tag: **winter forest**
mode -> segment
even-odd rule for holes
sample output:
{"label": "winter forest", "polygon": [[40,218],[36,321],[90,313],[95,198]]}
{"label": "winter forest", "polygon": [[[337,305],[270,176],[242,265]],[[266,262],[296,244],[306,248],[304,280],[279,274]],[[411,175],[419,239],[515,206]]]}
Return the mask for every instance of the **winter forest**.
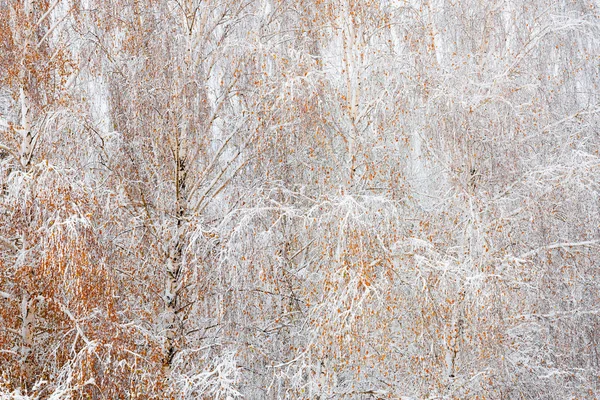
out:
{"label": "winter forest", "polygon": [[600,395],[600,1],[591,0],[0,0],[0,399],[594,399]]}

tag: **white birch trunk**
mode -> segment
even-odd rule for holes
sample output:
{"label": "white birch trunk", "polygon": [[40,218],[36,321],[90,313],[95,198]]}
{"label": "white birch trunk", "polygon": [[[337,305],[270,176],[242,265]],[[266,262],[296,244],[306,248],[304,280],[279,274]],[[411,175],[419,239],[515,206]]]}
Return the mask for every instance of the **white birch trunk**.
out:
{"label": "white birch trunk", "polygon": [[32,370],[32,359],[30,356],[34,348],[34,332],[36,321],[36,310],[35,305],[36,299],[31,297],[27,291],[23,291],[21,298],[20,314],[21,322],[21,327],[20,331],[21,337],[21,345],[19,349],[20,361],[27,383],[30,384],[33,377]]}
{"label": "white birch trunk", "polygon": [[164,297],[165,303],[166,327],[165,353],[164,366],[165,372],[170,373],[172,365],[173,359],[177,351],[177,340],[180,335],[178,324],[179,302],[181,282],[184,230],[185,230],[185,217],[187,210],[186,185],[186,166],[180,143],[180,138],[177,139],[175,180],[176,188],[176,230],[170,244],[168,252],[168,257],[166,261],[165,282],[165,293]]}

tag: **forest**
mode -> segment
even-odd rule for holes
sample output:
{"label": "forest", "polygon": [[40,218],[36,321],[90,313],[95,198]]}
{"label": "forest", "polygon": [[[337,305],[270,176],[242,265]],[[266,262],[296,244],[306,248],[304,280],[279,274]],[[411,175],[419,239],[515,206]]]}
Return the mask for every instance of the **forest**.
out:
{"label": "forest", "polygon": [[0,0],[0,400],[91,399],[597,399],[600,389],[600,0]]}

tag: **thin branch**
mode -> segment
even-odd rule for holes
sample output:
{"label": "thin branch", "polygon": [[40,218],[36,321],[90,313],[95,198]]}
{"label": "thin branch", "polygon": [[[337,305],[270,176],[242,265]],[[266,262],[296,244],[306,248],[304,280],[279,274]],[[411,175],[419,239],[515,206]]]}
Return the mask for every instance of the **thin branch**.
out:
{"label": "thin branch", "polygon": [[525,259],[538,253],[544,250],[549,250],[561,248],[563,249],[575,247],[585,247],[594,245],[600,242],[600,240],[589,240],[591,241],[574,242],[562,243],[558,243],[537,248],[522,254],[517,258],[521,259]]}
{"label": "thin branch", "polygon": [[40,18],[36,24],[35,26],[36,28],[40,26],[42,23],[50,14],[54,9],[62,0],[56,0],[48,9]]}
{"label": "thin branch", "polygon": [[0,291],[0,297],[2,297],[6,299],[14,299],[14,296],[12,294],[2,291]]}

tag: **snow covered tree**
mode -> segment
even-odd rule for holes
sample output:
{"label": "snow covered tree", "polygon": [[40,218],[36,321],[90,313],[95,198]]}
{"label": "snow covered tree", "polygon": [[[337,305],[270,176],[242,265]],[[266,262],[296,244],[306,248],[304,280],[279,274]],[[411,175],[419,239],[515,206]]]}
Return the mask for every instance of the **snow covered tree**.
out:
{"label": "snow covered tree", "polygon": [[422,0],[86,0],[0,1],[0,398],[239,398],[593,398],[598,396],[598,277],[599,87],[600,12],[595,1],[518,0],[501,2]]}

